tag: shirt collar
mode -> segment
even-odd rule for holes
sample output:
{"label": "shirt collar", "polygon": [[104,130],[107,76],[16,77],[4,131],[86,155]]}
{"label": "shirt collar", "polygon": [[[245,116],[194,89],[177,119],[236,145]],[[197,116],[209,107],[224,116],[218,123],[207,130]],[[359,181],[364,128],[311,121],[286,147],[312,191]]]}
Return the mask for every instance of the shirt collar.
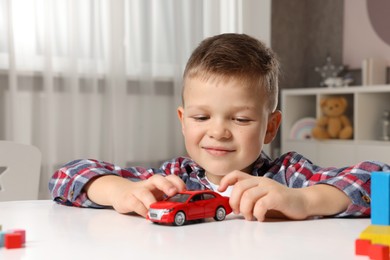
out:
{"label": "shirt collar", "polygon": [[[190,175],[195,173],[198,177],[200,179],[204,179],[205,177],[205,170],[194,161],[190,159],[188,164],[186,167],[187,174]],[[263,152],[261,154],[256,160],[253,164],[253,168],[251,173],[250,174],[254,176],[261,176],[261,172],[260,170],[262,166],[263,166],[265,161],[270,161],[270,157]]]}

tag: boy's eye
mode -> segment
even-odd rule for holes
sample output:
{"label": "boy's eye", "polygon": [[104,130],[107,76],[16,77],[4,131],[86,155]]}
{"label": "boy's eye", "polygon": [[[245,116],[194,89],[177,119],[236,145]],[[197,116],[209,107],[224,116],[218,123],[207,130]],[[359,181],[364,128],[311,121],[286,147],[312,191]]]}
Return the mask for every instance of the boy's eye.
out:
{"label": "boy's eye", "polygon": [[204,121],[210,118],[207,116],[193,116],[192,118],[196,121]]}
{"label": "boy's eye", "polygon": [[245,118],[234,118],[233,120],[239,123],[248,123],[252,121],[251,119]]}

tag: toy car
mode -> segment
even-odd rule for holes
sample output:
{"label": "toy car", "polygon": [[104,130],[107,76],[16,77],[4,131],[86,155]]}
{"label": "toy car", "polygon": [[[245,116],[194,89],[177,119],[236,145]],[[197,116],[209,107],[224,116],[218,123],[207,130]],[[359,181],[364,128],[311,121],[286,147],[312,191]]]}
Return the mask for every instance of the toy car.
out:
{"label": "toy car", "polygon": [[156,202],[150,205],[150,207],[147,218],[148,219],[155,223],[173,224],[177,226],[181,226],[188,221],[213,217],[216,221],[221,221],[225,219],[226,215],[230,214],[232,210],[229,204],[229,198],[210,190],[203,190],[199,191],[184,191],[176,194],[176,195],[169,197],[162,201]]}

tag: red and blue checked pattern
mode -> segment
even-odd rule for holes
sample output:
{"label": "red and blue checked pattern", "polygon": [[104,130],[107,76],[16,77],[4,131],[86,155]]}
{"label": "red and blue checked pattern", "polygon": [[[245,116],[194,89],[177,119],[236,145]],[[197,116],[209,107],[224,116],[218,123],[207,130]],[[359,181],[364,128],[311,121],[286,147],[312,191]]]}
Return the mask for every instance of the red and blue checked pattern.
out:
{"label": "red and blue checked pattern", "polygon": [[[298,153],[291,152],[285,154],[273,161],[269,157],[263,153],[254,164],[252,175],[268,177],[282,184],[292,188],[301,188],[317,184],[327,184],[335,187],[341,190],[350,197],[352,203],[345,211],[337,215],[337,217],[356,216],[370,216],[370,186],[371,182],[370,173],[374,171],[390,171],[390,166],[381,162],[369,161],[365,161],[351,167],[337,168],[333,167],[323,168],[316,165]],[[191,159],[184,157],[179,157],[166,162],[159,168],[145,168],[139,167],[121,168],[110,163],[94,160],[77,160],[70,162],[55,172],[50,181],[49,186],[53,199],[61,204],[80,207],[90,207],[101,208],[103,207],[89,200],[83,188],[89,180],[98,176],[105,175],[115,175],[124,177],[132,181],[139,181],[147,179],[155,174],[160,174],[164,176],[172,174],[178,175],[186,184],[187,189],[193,190],[212,189],[210,184],[205,177],[204,170]]]}

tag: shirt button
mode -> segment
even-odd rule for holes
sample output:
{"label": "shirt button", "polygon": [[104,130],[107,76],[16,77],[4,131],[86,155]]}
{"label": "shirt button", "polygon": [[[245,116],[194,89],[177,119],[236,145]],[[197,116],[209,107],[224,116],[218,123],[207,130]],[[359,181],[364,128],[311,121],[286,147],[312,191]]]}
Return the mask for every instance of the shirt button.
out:
{"label": "shirt button", "polygon": [[362,198],[365,202],[369,204],[371,201],[370,197],[366,195],[362,196]]}

